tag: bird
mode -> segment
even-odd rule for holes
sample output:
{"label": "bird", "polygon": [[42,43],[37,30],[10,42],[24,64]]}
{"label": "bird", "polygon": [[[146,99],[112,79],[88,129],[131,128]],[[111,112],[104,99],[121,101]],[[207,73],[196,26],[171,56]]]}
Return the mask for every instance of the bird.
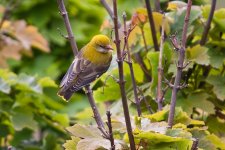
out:
{"label": "bird", "polygon": [[59,90],[57,94],[57,95],[61,97],[65,100],[68,101],[74,93],[80,90],[94,81],[107,71],[111,63],[113,50],[110,40],[106,35],[98,34],[100,35],[96,35],[80,50],[70,66],[67,72],[64,76],[59,86]]}

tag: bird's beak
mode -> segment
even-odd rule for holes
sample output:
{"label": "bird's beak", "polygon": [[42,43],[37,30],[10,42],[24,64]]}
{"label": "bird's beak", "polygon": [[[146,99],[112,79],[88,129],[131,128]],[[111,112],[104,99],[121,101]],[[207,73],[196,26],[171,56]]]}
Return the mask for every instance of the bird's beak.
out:
{"label": "bird's beak", "polygon": [[111,45],[107,45],[105,48],[109,51],[113,51],[113,49]]}

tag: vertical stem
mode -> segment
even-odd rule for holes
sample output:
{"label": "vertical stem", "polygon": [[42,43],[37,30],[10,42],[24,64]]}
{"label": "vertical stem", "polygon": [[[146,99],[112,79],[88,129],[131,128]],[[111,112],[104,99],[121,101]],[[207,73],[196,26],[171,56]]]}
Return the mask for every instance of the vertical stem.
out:
{"label": "vertical stem", "polygon": [[204,30],[200,41],[200,45],[205,45],[207,37],[210,27],[211,22],[213,17],[216,5],[216,0],[212,0],[210,13],[206,24]]}
{"label": "vertical stem", "polygon": [[185,47],[187,36],[186,38],[187,34],[188,22],[189,22],[190,14],[192,2],[192,0],[188,0],[187,9],[185,17],[183,29],[182,36],[182,44],[180,49],[179,50],[179,58],[177,68],[177,73],[175,78],[174,85],[172,91],[171,102],[169,114],[168,121],[168,127],[170,128],[172,127],[175,113],[175,108],[176,104],[177,94],[178,89],[181,79],[182,72],[183,68],[183,66],[185,55]]}
{"label": "vertical stem", "polygon": [[144,41],[145,51],[148,52],[147,44],[144,31],[143,26],[140,27],[143,40]]}
{"label": "vertical stem", "polygon": [[159,12],[161,9],[160,4],[160,0],[155,0],[155,7],[157,12]]}
{"label": "vertical stem", "polygon": [[159,48],[157,40],[155,27],[154,20],[152,12],[151,7],[149,0],[145,0],[147,10],[148,14],[149,21],[152,35],[152,37],[154,45],[155,51],[159,51]]}
{"label": "vertical stem", "polygon": [[75,57],[78,53],[78,49],[77,45],[75,41],[75,38],[73,34],[69,19],[68,14],[65,7],[64,2],[63,0],[57,0],[59,7],[60,12],[64,20],[64,21],[68,35],[68,37],[67,37],[69,41],[74,54]]}
{"label": "vertical stem", "polygon": [[112,128],[111,119],[111,115],[110,111],[108,111],[106,112],[107,118],[107,123],[109,131],[109,138],[111,145],[111,149],[109,150],[115,150],[114,138],[113,135]]}
{"label": "vertical stem", "polygon": [[88,96],[88,99],[93,111],[94,117],[98,126],[98,127],[103,128],[104,128],[104,124],[101,117],[99,112],[96,106],[96,104],[94,100],[92,91],[89,85],[85,87],[87,98]]}
{"label": "vertical stem", "polygon": [[159,62],[158,63],[158,78],[157,93],[157,94],[158,110],[162,110],[163,104],[162,105],[163,99],[162,84],[163,69],[162,64],[163,55],[163,51],[164,35],[164,28],[165,16],[164,14],[162,21],[161,39],[160,44]]}
{"label": "vertical stem", "polygon": [[127,50],[127,54],[128,58],[127,62],[129,66],[130,72],[131,77],[132,81],[134,96],[137,109],[138,116],[141,116],[141,111],[140,102],[138,97],[137,86],[135,79],[133,67],[133,64],[131,58],[130,50],[128,40],[128,32],[126,26],[126,14],[125,11],[123,15],[124,27],[124,43]]}
{"label": "vertical stem", "polygon": [[113,7],[114,17],[113,17],[115,33],[115,41],[114,41],[116,45],[117,51],[117,58],[119,73],[119,83],[121,95],[123,107],[125,119],[128,136],[129,137],[130,147],[131,150],[135,150],[135,144],[133,135],[132,130],[130,118],[128,107],[126,94],[125,91],[125,83],[123,71],[123,58],[120,47],[120,43],[118,27],[118,23],[117,6],[117,0],[113,0]]}

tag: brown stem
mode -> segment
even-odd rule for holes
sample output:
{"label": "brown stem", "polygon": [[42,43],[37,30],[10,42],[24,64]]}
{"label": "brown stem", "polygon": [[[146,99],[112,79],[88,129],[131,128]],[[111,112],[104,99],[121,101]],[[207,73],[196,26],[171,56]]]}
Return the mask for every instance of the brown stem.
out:
{"label": "brown stem", "polygon": [[160,12],[161,9],[160,4],[160,0],[155,0],[155,7],[157,12]]}
{"label": "brown stem", "polygon": [[4,12],[0,21],[0,29],[1,29],[3,24],[5,21],[6,20],[9,18],[10,14],[11,11],[18,5],[20,1],[19,0],[15,2],[13,1],[15,0],[9,0],[7,6],[5,8]]}
{"label": "brown stem", "polygon": [[107,123],[109,131],[109,138],[111,145],[111,149],[109,150],[115,150],[114,138],[113,135],[112,128],[111,119],[111,115],[110,111],[108,111],[106,112],[107,118]]}
{"label": "brown stem", "polygon": [[139,92],[142,96],[142,100],[144,100],[146,106],[148,111],[149,111],[150,114],[153,114],[153,110],[152,110],[151,106],[144,95],[144,93],[139,87],[137,88]]}
{"label": "brown stem", "polygon": [[62,16],[63,17],[66,28],[68,34],[67,39],[69,40],[72,50],[74,54],[75,57],[78,53],[78,49],[77,45],[75,41],[75,38],[73,34],[69,19],[67,11],[65,7],[64,2],[63,0],[57,0],[59,8],[60,13]]}
{"label": "brown stem", "polygon": [[198,144],[199,140],[198,139],[194,139],[191,150],[198,150]]}
{"label": "brown stem", "polygon": [[[78,48],[74,37],[70,23],[67,12],[65,7],[64,2],[63,0],[57,0],[58,4],[61,15],[63,16],[64,22],[65,23],[68,35],[68,39],[69,41],[74,54],[74,58],[78,53]],[[89,102],[92,108],[94,116],[94,118],[97,124],[100,131],[102,132],[103,136],[107,138],[108,136],[104,128],[104,124],[102,120],[96,105],[95,101],[93,97],[92,91],[89,84],[85,87],[86,91],[86,94],[89,100]]]}
{"label": "brown stem", "polygon": [[[113,21],[113,14],[114,16],[113,11],[105,0],[100,0],[101,3],[104,7],[110,16]],[[118,27],[119,29],[121,25],[119,21],[118,22]]]}
{"label": "brown stem", "polygon": [[142,36],[144,43],[145,51],[148,52],[148,49],[146,40],[144,30],[142,25],[141,28],[140,26]]}
{"label": "brown stem", "polygon": [[164,28],[165,16],[164,14],[162,21],[161,39],[160,44],[159,62],[158,63],[158,80],[157,91],[157,95],[158,109],[159,111],[162,110],[163,104],[162,105],[163,101],[162,83],[163,71],[162,63],[163,55],[163,51],[164,35]]}
{"label": "brown stem", "polygon": [[185,56],[185,48],[187,36],[187,32],[188,24],[190,16],[191,7],[192,3],[192,0],[188,0],[187,9],[185,17],[183,29],[182,36],[182,44],[180,49],[179,50],[179,59],[177,67],[177,71],[175,79],[174,84],[172,91],[171,102],[169,114],[168,121],[168,127],[171,128],[172,128],[175,112],[176,101],[177,97],[177,92],[180,85],[181,78],[183,67],[184,60]]}
{"label": "brown stem", "polygon": [[129,66],[131,78],[132,80],[133,90],[134,94],[135,102],[137,109],[138,116],[141,116],[141,111],[140,102],[138,96],[137,89],[137,85],[135,79],[133,67],[133,64],[131,58],[130,50],[128,40],[128,35],[129,37],[128,32],[130,31],[127,31],[126,24],[126,15],[125,11],[123,15],[124,27],[124,43],[127,50],[128,61],[127,62]]}
{"label": "brown stem", "polygon": [[214,13],[216,5],[216,0],[212,0],[210,13],[206,24],[204,30],[200,41],[200,45],[205,45],[207,38],[208,33],[210,28],[210,26]]}
{"label": "brown stem", "polygon": [[137,62],[143,71],[145,75],[145,76],[149,82],[152,80],[151,75],[150,75],[148,70],[147,69],[147,68],[142,59],[140,55],[140,53],[135,53],[134,56],[135,61]]}
{"label": "brown stem", "polygon": [[112,19],[113,19],[113,11],[112,10],[105,0],[100,0],[101,3],[105,8]]}
{"label": "brown stem", "polygon": [[86,93],[86,94],[88,98],[90,104],[94,115],[94,119],[95,119],[99,129],[102,133],[105,138],[109,137],[108,136],[108,135],[105,131],[104,123],[103,122],[99,112],[96,105],[95,100],[94,100],[92,91],[90,87],[90,85],[88,85],[85,87]]}
{"label": "brown stem", "polygon": [[125,83],[123,71],[123,57],[121,52],[120,43],[118,27],[118,23],[117,6],[117,0],[113,0],[113,9],[114,15],[113,19],[114,23],[115,37],[115,41],[114,41],[116,45],[117,51],[117,58],[119,73],[119,83],[121,95],[123,107],[125,119],[128,136],[129,137],[130,147],[131,150],[135,150],[135,144],[133,135],[132,130],[132,129],[129,112],[128,107],[126,94],[125,89]]}
{"label": "brown stem", "polygon": [[150,28],[151,28],[152,37],[154,45],[155,51],[159,51],[159,48],[157,40],[155,26],[152,12],[151,7],[149,0],[145,0],[147,10],[148,14]]}

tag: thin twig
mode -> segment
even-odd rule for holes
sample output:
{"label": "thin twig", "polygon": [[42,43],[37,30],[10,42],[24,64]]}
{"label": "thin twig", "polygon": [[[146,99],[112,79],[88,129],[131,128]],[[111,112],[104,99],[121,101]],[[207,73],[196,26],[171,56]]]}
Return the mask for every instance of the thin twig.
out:
{"label": "thin twig", "polygon": [[216,0],[212,0],[210,13],[206,24],[204,28],[204,30],[200,41],[200,45],[205,45],[207,38],[207,37],[210,27],[211,22],[215,11],[216,4]]}
{"label": "thin twig", "polygon": [[158,109],[159,111],[162,110],[163,104],[162,105],[163,101],[163,97],[162,86],[163,68],[162,63],[163,56],[163,52],[164,36],[164,29],[165,19],[165,15],[163,15],[162,24],[161,36],[160,49],[159,55],[158,70],[158,78],[157,93],[157,97]]}
{"label": "thin twig", "polygon": [[145,0],[145,2],[148,14],[149,24],[151,29],[152,37],[154,45],[155,51],[159,51],[159,48],[157,40],[155,27],[154,20],[151,7],[149,0]]}
{"label": "thin twig", "polygon": [[145,33],[142,25],[140,28],[141,30],[142,38],[144,42],[145,51],[148,52],[147,41],[146,43]]}
{"label": "thin twig", "polygon": [[85,90],[87,96],[92,109],[94,115],[94,119],[95,119],[99,129],[102,133],[103,135],[103,137],[108,138],[108,135],[105,131],[104,123],[103,122],[99,112],[96,106],[95,100],[94,100],[92,91],[90,87],[90,85],[87,85],[85,88],[86,92]]}
{"label": "thin twig", "polygon": [[113,7],[114,17],[113,17],[115,33],[115,41],[114,41],[116,45],[117,53],[117,58],[119,73],[119,83],[121,95],[123,107],[125,119],[128,136],[129,137],[130,147],[131,150],[135,150],[135,144],[133,135],[132,130],[132,129],[129,112],[127,101],[127,99],[125,89],[125,83],[123,71],[124,70],[123,65],[123,57],[121,52],[120,43],[119,35],[118,24],[117,6],[117,0],[113,0]]}
{"label": "thin twig", "polygon": [[20,1],[18,0],[15,2],[13,1],[15,0],[9,0],[7,6],[5,8],[4,12],[0,21],[0,30],[2,28],[3,24],[5,21],[6,20],[9,18],[10,14],[11,11],[18,5]]}
{"label": "thin twig", "polygon": [[155,8],[157,12],[160,12],[161,10],[160,4],[160,0],[155,0]]}
{"label": "thin twig", "polygon": [[111,115],[110,111],[108,111],[106,112],[107,118],[107,124],[109,131],[109,138],[111,145],[111,146],[110,150],[115,150],[115,147],[113,134],[111,120]]}
{"label": "thin twig", "polygon": [[137,63],[138,63],[145,75],[145,76],[149,82],[152,80],[151,75],[150,75],[148,70],[144,62],[143,61],[143,60],[140,55],[140,53],[134,53],[134,58]]}
{"label": "thin twig", "polygon": [[68,35],[67,39],[69,40],[71,47],[73,51],[75,57],[78,53],[78,49],[77,45],[75,41],[75,38],[73,34],[69,19],[68,14],[65,7],[64,2],[63,0],[57,0],[59,8],[60,13],[62,16],[63,17],[66,28]]}
{"label": "thin twig", "polygon": [[[69,41],[74,54],[74,58],[78,53],[78,49],[77,46],[72,30],[68,16],[63,0],[59,0],[57,1],[58,3],[60,12],[64,19],[64,23],[65,23],[68,35],[68,39]],[[88,98],[90,104],[92,108],[94,116],[94,118],[97,124],[100,131],[102,132],[103,136],[103,137],[107,138],[108,136],[108,135],[105,130],[103,121],[102,120],[96,105],[95,100],[94,100],[92,91],[89,84],[85,87],[86,91],[86,94]]]}
{"label": "thin twig", "polygon": [[131,30],[131,28],[128,32],[126,26],[126,17],[127,17],[125,12],[123,13],[124,33],[124,44],[127,50],[128,59],[127,62],[129,66],[131,78],[132,80],[133,89],[135,101],[136,106],[137,110],[138,116],[141,116],[141,111],[140,102],[138,96],[137,89],[137,85],[135,79],[133,67],[133,64],[131,58],[130,50],[128,41],[129,33]]}
{"label": "thin twig", "polygon": [[198,150],[198,145],[199,139],[194,139],[191,150]]}
{"label": "thin twig", "polygon": [[179,59],[178,63],[176,76],[175,78],[174,85],[172,91],[171,102],[169,114],[168,121],[168,127],[170,128],[172,127],[174,118],[175,110],[177,95],[178,88],[180,85],[181,78],[183,67],[184,60],[185,56],[185,52],[186,48],[185,48],[187,37],[187,32],[188,24],[190,16],[191,7],[192,3],[192,0],[188,0],[187,9],[185,17],[183,29],[182,36],[182,44],[180,49],[179,50]]}
{"label": "thin twig", "polygon": [[107,11],[111,18],[113,19],[113,11],[112,10],[105,0],[100,0],[101,3]]}
{"label": "thin twig", "polygon": [[[100,0],[101,3],[104,7],[110,16],[113,21],[113,14],[114,16],[113,11],[105,0]],[[119,29],[121,25],[118,19],[118,27]]]}
{"label": "thin twig", "polygon": [[[142,100],[143,99],[148,110],[150,114],[153,114],[153,111],[151,106],[144,95],[144,92],[142,90],[142,88],[141,90],[138,86],[137,88],[139,92],[142,96]],[[140,99],[140,101],[141,101],[141,100]]]}

